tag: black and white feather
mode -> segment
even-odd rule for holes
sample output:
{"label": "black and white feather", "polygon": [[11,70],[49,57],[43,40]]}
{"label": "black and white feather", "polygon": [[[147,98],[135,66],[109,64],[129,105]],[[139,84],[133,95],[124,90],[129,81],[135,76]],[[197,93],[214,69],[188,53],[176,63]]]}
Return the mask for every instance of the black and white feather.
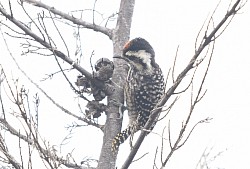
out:
{"label": "black and white feather", "polygon": [[[123,143],[129,136],[144,127],[149,118],[151,112],[164,94],[165,85],[163,75],[161,70],[159,66],[155,61],[155,53],[152,47],[145,39],[141,38],[136,38],[126,43],[123,49],[123,55],[129,63],[131,67],[128,74],[125,86],[125,91],[126,103],[128,111],[129,119],[129,124],[127,128],[116,136],[113,140],[112,145],[112,150],[113,152],[117,151],[119,145]],[[152,130],[156,122],[152,125],[151,130]]]}

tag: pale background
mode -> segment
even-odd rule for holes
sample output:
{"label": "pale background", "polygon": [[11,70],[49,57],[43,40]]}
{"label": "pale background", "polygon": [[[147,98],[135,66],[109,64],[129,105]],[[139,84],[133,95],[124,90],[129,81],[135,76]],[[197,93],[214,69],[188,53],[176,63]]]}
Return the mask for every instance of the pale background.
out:
{"label": "pale background", "polygon": [[[204,118],[209,117],[213,118],[212,123],[200,125],[193,133],[185,146],[176,152],[171,159],[166,168],[182,169],[195,167],[204,149],[213,147],[212,156],[222,151],[224,152],[212,162],[210,168],[236,169],[235,168],[245,169],[249,168],[250,146],[249,125],[250,115],[250,80],[249,76],[250,68],[250,61],[249,57],[250,51],[250,4],[248,3],[234,19],[222,36],[217,40],[211,66],[205,86],[208,91],[204,99],[197,107],[191,121],[192,124]],[[180,45],[177,63],[176,73],[180,72],[194,53],[194,43],[198,32],[205,19],[211,14],[218,2],[217,0],[166,1],[160,0],[136,0],[133,21],[131,31],[131,38],[142,37],[148,40],[154,48],[156,53],[156,59],[166,75],[173,62],[177,46]],[[44,82],[39,82],[45,75],[59,70],[53,58],[38,56],[19,56],[22,50],[18,41],[7,38],[11,51],[27,74],[58,102],[72,111],[77,111],[77,98],[60,75]],[[38,92],[41,98],[40,119],[40,124],[41,135],[53,144],[60,144],[67,132],[64,127],[75,121],[71,117],[65,116]],[[98,158],[99,153],[102,142],[102,132],[91,127],[82,127],[75,130],[70,144],[64,146],[63,153],[71,152],[73,148],[76,161],[80,161],[85,157]],[[92,50],[96,50],[93,60],[103,57],[112,57],[112,45],[110,40],[99,33],[91,31],[82,31],[82,43],[84,55],[82,65],[90,70],[89,60]],[[152,168],[155,149],[161,142],[161,138],[151,133],[142,145],[139,155],[149,152],[143,159],[132,164],[130,168]],[[20,85],[24,84],[29,89],[31,94],[37,93],[37,89],[26,80],[18,70],[7,53],[2,38],[0,42],[1,50],[1,58],[0,62],[11,77],[20,79]],[[169,116],[172,126],[172,136],[176,136],[182,120],[187,116],[190,92],[182,97]],[[66,12],[73,10],[93,7],[93,2],[89,0],[67,1],[41,1]],[[118,11],[119,2],[111,1],[97,1],[96,9],[107,16]],[[223,0],[214,16],[215,25],[223,17],[230,1]],[[126,158],[129,148],[127,141],[121,148],[121,152],[118,157],[118,169]],[[161,133],[163,126],[167,124],[167,119],[157,126],[154,131]],[[61,30],[66,39],[72,39],[73,33]],[[92,21],[92,13],[86,13],[83,18],[88,21]],[[75,42],[67,42],[73,54]],[[69,78],[74,81],[77,75]],[[20,13],[14,10],[14,15]],[[110,26],[116,23],[111,21]],[[166,143],[166,152],[169,147]],[[58,46],[63,48],[62,44]]]}

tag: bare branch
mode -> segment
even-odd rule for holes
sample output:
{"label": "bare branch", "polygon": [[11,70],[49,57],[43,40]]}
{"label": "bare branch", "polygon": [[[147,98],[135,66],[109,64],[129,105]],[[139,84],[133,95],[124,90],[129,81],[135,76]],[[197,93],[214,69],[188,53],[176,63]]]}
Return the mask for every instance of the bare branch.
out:
{"label": "bare branch", "polygon": [[[193,126],[185,140],[181,143],[182,139],[183,141],[184,134],[187,128],[193,112],[196,105],[203,97],[205,93],[205,92],[200,96],[201,95],[201,91],[203,87],[211,62],[211,58],[212,59],[215,41],[212,41],[212,46],[213,44],[212,50],[210,54],[210,57],[208,62],[207,67],[202,80],[194,101],[193,100],[193,81],[192,79],[191,100],[191,104],[189,114],[186,120],[183,124],[178,137],[174,144],[173,148],[172,146],[171,149],[171,150],[164,162],[163,161],[162,167],[164,167],[174,152],[176,150],[183,146],[186,142],[197,125],[201,123],[208,122],[209,122],[210,118],[206,118],[206,119],[200,121]],[[208,50],[206,53],[207,56],[208,52]],[[195,71],[196,71],[198,67],[197,66]],[[171,146],[171,144],[169,145]],[[170,130],[169,131],[170,133]]]}
{"label": "bare branch", "polygon": [[36,41],[45,47],[52,52],[56,54],[56,56],[60,57],[62,59],[66,62],[71,65],[76,69],[87,77],[87,78],[92,79],[92,74],[88,72],[79,65],[74,62],[73,60],[68,57],[63,53],[60,51],[56,49],[47,42],[41,38],[33,32],[27,27],[22,23],[14,18],[6,12],[4,8],[0,7],[0,12],[7,18],[17,26],[25,32],[25,34],[31,37]]}
{"label": "bare branch", "polygon": [[[53,24],[56,29],[56,30],[60,37],[63,42],[64,45],[67,51],[67,56],[70,56],[68,47],[60,31],[59,30],[59,29],[56,24],[53,18],[52,17],[51,13],[49,12],[51,19],[51,20]],[[48,34],[47,35],[48,37]]]}
{"label": "bare branch", "polygon": [[[179,96],[175,97],[174,101],[165,109],[163,110],[161,111],[164,112],[166,111],[166,112],[163,117],[160,118],[156,121],[160,121],[166,117],[169,113],[174,105],[178,100],[180,98]],[[161,108],[163,109],[163,107]]]}
{"label": "bare branch", "polygon": [[[4,125],[7,131],[21,139],[28,143],[28,145],[32,145],[36,146],[37,150],[41,153],[42,156],[41,157],[47,161],[49,164],[50,162],[50,160],[54,159],[55,160],[70,168],[81,169],[85,169],[85,167],[72,163],[71,163],[67,160],[65,160],[61,157],[55,154],[55,152],[52,153],[53,150],[47,147],[46,149],[42,148],[42,147],[36,138],[36,134],[34,134],[32,128],[31,130],[31,126],[27,123],[30,131],[33,138],[29,138],[28,136],[23,135],[11,126],[6,120],[1,118],[0,121],[0,123]],[[16,168],[21,169],[21,167],[17,168],[18,164],[14,159],[8,152],[7,149],[2,147],[4,142],[1,142],[2,137],[0,134],[0,147],[1,151],[4,151],[4,153],[9,160],[10,160],[12,165]],[[21,166],[20,163],[19,165]]]}
{"label": "bare branch", "polygon": [[158,169],[156,165],[156,159],[158,151],[158,146],[155,151],[154,162],[153,169],[156,169],[154,168]]}
{"label": "bare branch", "polygon": [[[1,31],[3,39],[4,39],[7,49],[8,50],[10,55],[17,67],[26,78],[38,89],[50,100],[53,104],[67,114],[74,117],[75,118],[84,122],[88,124],[96,127],[102,129],[102,126],[86,118],[81,117],[76,115],[65,108],[58,103],[52,98],[36,83],[25,73],[19,65],[14,57],[10,51],[7,45],[7,43],[4,38],[2,31]],[[14,93],[13,92],[12,95],[14,99],[15,97]],[[4,76],[6,77],[5,73]],[[11,90],[10,90],[11,92],[13,91]]]}
{"label": "bare branch", "polygon": [[[171,125],[170,125],[170,119],[168,123],[168,135],[169,137],[168,137],[168,140],[169,140],[169,146],[170,146],[171,150],[173,149],[173,146],[171,141],[171,129],[170,128]],[[164,163],[162,162],[162,163]],[[162,160],[163,161],[163,160]]]}
{"label": "bare branch", "polygon": [[20,134],[20,132],[18,131],[9,124],[5,119],[1,118],[0,117],[0,122],[6,129],[8,131],[12,134],[18,137],[28,143],[31,144],[33,143],[31,139],[27,138],[27,136]]}
{"label": "bare branch", "polygon": [[72,70],[72,68],[68,68],[66,69],[60,70],[53,73],[48,74],[44,74],[47,76],[43,78],[39,81],[46,81],[48,79],[52,79],[54,75],[59,74],[57,73],[61,73],[61,71],[68,71]]}
{"label": "bare branch", "polygon": [[226,150],[221,151],[212,156],[212,153],[213,147],[209,148],[209,149],[207,148],[206,147],[202,154],[197,164],[195,169],[206,169],[210,168],[209,164],[213,161],[214,161],[223,154]]}
{"label": "bare branch", "polygon": [[177,47],[175,56],[172,70],[172,78],[173,84],[175,82],[175,78],[174,75],[176,63],[179,49],[179,44],[178,47]]}
{"label": "bare branch", "polygon": [[[194,68],[194,66],[195,62],[205,48],[214,40],[213,38],[219,30],[230,17],[236,14],[237,8],[241,0],[237,0],[230,10],[227,13],[224,17],[217,25],[209,34],[208,36],[204,37],[201,43],[198,48],[195,52],[194,56],[191,59],[188,64],[185,68],[178,76],[174,84],[168,90],[162,99],[157,105],[155,109],[151,112],[149,119],[144,127],[144,129],[148,130],[150,128],[154,121],[158,116],[158,115],[161,111],[161,109],[157,107],[162,107],[168,100],[173,94],[175,90],[189,71]],[[127,169],[131,163],[131,162],[135,156],[139,148],[147,133],[148,132],[146,132],[142,130],[140,135],[122,167],[122,169]],[[164,167],[166,164],[168,160],[173,153],[172,149],[168,156],[164,162],[162,167]],[[178,142],[175,143],[177,144],[172,147],[176,147],[178,144]]]}
{"label": "bare branch", "polygon": [[70,15],[58,10],[53,7],[49,6],[45,4],[40,1],[32,0],[22,0],[22,2],[26,2],[30,4],[47,10],[55,14],[56,15],[58,15],[67,20],[68,20],[77,25],[80,25],[84,27],[84,28],[91,29],[95,31],[100,32],[106,35],[111,39],[112,39],[112,30],[108,29],[108,28],[93,24],[86,22],[81,19],[78,19],[73,16],[70,16]]}
{"label": "bare branch", "polygon": [[146,153],[145,153],[140,157],[132,161],[133,162],[134,162],[138,161],[144,157],[148,154],[150,153],[148,152]]}
{"label": "bare branch", "polygon": [[[161,146],[161,156],[160,154],[161,160],[161,164],[163,161],[163,154],[164,142],[164,138],[163,140],[165,130],[166,128],[166,126],[165,126],[162,132]],[[169,142],[171,147],[171,145],[170,138],[169,136]],[[169,125],[169,127],[170,127],[170,126]],[[169,129],[169,131],[170,131],[170,130]]]}
{"label": "bare branch", "polygon": [[[21,6],[23,10],[30,20],[32,24],[33,23],[38,30],[42,36],[45,41],[45,37],[41,29],[34,20],[33,18],[32,20],[32,18],[28,13],[25,8],[24,9],[23,3],[19,3]],[[41,18],[41,15],[38,14],[38,21],[40,21],[39,18]],[[42,28],[43,25],[39,22]]]}
{"label": "bare branch", "polygon": [[5,156],[8,160],[9,163],[16,169],[22,169],[21,163],[20,165],[15,159],[9,152],[6,145],[5,146],[5,141],[1,133],[0,136],[0,150]]}

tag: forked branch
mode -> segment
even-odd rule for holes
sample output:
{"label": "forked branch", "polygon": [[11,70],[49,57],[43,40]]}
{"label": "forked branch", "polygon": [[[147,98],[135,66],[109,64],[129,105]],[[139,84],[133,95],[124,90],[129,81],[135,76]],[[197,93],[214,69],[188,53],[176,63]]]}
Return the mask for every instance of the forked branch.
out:
{"label": "forked branch", "polygon": [[189,71],[195,67],[195,63],[200,55],[207,46],[216,39],[216,34],[219,33],[220,28],[232,17],[244,6],[239,2],[243,2],[241,0],[237,0],[231,8],[227,12],[220,22],[216,25],[212,31],[208,34],[207,30],[206,29],[205,34],[198,48],[195,52],[193,56],[190,60],[188,64],[184,69],[178,76],[174,83],[167,91],[162,99],[157,105],[150,115],[149,119],[144,128],[146,130],[142,130],[139,137],[136,142],[128,157],[122,167],[122,169],[127,169],[133,160],[137,152],[147,133],[146,131],[150,128],[154,121],[158,116],[161,112],[161,107],[165,106],[164,105],[169,99],[173,94],[176,89],[182,81]]}
{"label": "forked branch", "polygon": [[20,1],[28,3],[30,4],[47,10],[51,12],[56,15],[60,16],[65,19],[70,21],[75,24],[79,26],[83,26],[84,28],[91,29],[95,31],[100,32],[106,35],[111,39],[112,39],[112,30],[106,27],[103,27],[99,25],[94,24],[84,21],[81,19],[75,18],[75,17],[61,11],[56,9],[55,8],[45,4],[40,1],[32,0],[22,0]]}

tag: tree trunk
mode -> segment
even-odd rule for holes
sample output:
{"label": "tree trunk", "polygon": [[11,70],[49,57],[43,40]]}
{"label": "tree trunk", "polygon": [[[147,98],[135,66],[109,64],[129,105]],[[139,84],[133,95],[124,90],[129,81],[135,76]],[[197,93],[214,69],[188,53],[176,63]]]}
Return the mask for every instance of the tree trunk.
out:
{"label": "tree trunk", "polygon": [[[114,59],[115,69],[113,75],[112,80],[117,86],[115,91],[108,99],[109,110],[107,112],[107,117],[105,126],[104,131],[103,143],[100,156],[98,165],[97,169],[115,169],[116,163],[116,159],[117,155],[113,154],[111,151],[111,144],[113,139],[117,133],[121,131],[122,123],[122,116],[120,119],[119,111],[119,107],[109,103],[111,99],[119,103],[124,103],[123,87],[124,81],[126,77],[126,72],[124,64],[125,64],[123,60],[119,59]],[[125,43],[129,40],[130,31],[135,0],[121,0],[119,14],[116,27],[113,32],[113,36],[112,36],[114,55],[121,55],[122,48]]]}

